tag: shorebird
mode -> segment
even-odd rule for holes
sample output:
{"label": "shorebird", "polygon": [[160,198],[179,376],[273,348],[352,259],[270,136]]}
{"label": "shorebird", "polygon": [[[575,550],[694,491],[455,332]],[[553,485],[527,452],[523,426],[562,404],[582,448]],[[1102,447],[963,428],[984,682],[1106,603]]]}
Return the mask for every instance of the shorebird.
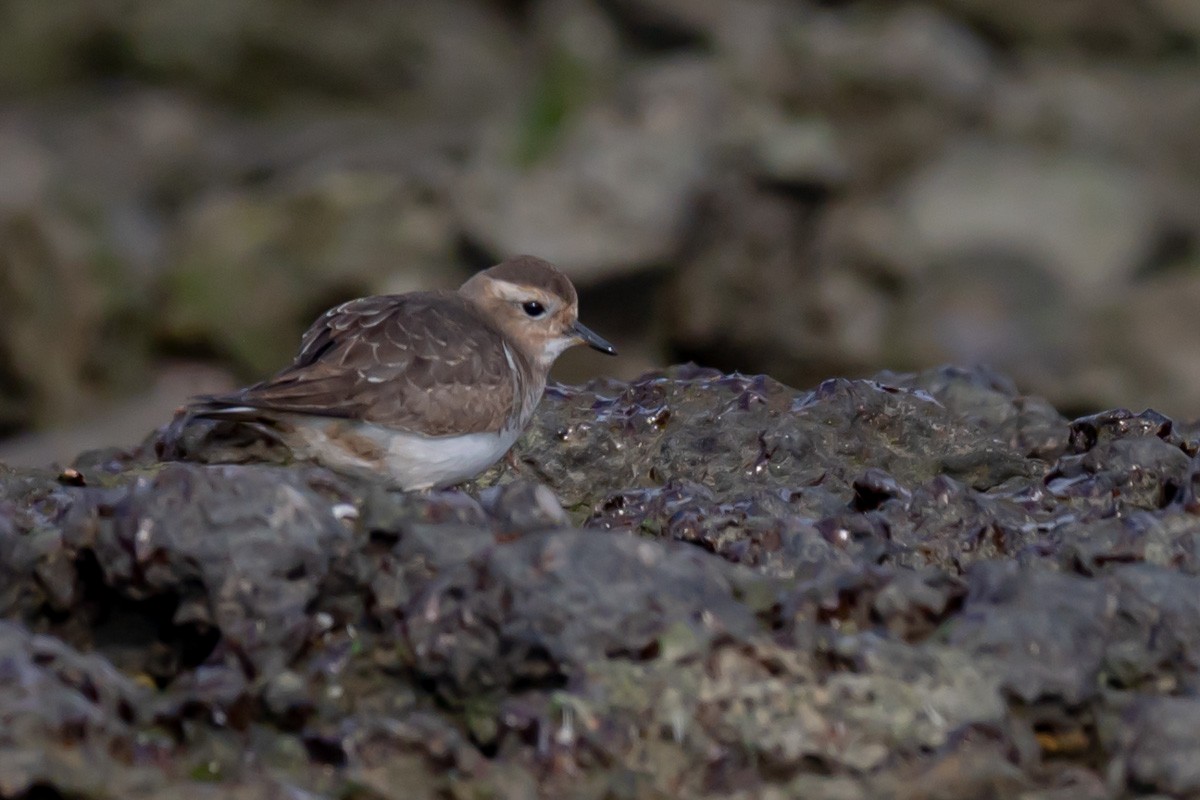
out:
{"label": "shorebird", "polygon": [[577,292],[568,278],[548,261],[520,255],[476,274],[455,291],[436,291],[364,297],[346,302],[327,311],[309,328],[292,363],[270,379],[228,394],[196,397],[184,412],[188,419],[197,417],[245,423],[279,441],[299,459],[313,461],[343,473],[381,476],[404,490],[447,487],[475,476],[506,454],[530,421],[544,391],[550,367],[562,352],[579,343],[613,356],[615,347],[578,321]]}

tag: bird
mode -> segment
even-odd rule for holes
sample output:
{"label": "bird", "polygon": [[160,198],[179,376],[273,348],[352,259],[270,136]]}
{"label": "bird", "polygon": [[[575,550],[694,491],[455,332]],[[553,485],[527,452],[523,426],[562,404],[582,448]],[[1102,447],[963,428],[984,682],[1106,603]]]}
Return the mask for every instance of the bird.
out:
{"label": "bird", "polygon": [[578,321],[577,289],[563,272],[545,260],[528,255],[513,257],[475,274],[457,289],[370,296],[344,302],[321,315],[304,334],[293,362],[270,378],[231,393],[195,396],[183,411],[188,423],[196,418],[246,424],[284,445],[293,456],[345,474],[380,477],[403,490],[443,489],[474,477],[506,455],[530,422],[542,396],[552,364],[568,348],[582,344],[608,355],[616,355],[616,347]]}

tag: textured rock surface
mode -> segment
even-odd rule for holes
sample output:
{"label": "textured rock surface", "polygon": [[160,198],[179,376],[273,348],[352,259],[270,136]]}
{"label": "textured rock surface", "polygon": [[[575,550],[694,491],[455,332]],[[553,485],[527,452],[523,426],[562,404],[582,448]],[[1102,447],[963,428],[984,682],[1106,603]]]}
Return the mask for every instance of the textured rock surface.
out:
{"label": "textured rock surface", "polygon": [[21,797],[50,789],[75,797],[631,797],[1123,797],[1194,794],[1200,619],[1199,432],[1155,413],[1117,410],[1070,421],[992,372],[951,368],[794,390],[772,379],[682,367],[636,380],[550,389],[515,458],[460,489],[416,495],[333,474],[208,430],[183,442],[189,461],[158,461],[159,434],[137,452],[88,452],[65,474],[0,469],[0,793]]}

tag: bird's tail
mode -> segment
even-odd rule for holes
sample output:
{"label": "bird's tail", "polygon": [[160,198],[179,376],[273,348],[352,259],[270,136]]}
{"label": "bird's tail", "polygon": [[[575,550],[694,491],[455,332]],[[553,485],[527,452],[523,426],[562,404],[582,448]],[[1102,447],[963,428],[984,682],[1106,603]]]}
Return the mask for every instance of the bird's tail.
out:
{"label": "bird's tail", "polygon": [[165,460],[209,460],[205,455],[216,447],[243,446],[255,441],[275,445],[283,443],[276,421],[258,409],[240,402],[236,396],[202,395],[194,398],[185,406],[181,407],[163,432],[157,449],[159,457]]}
{"label": "bird's tail", "polygon": [[265,418],[261,409],[248,405],[237,395],[200,395],[191,399],[186,409],[192,418],[246,422],[261,421]]}

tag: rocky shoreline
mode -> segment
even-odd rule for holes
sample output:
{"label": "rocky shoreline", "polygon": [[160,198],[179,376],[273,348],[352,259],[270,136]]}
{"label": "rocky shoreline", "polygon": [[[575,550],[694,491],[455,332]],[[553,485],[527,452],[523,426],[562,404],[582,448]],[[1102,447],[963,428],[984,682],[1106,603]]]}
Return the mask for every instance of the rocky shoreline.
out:
{"label": "rocky shoreline", "polygon": [[1113,411],[1071,421],[990,371],[950,368],[793,390],[769,378],[678,367],[631,381],[551,388],[515,458],[459,490],[408,495],[301,464],[271,463],[273,453],[191,442],[190,461],[160,462],[157,434],[136,452],[88,452],[62,475],[0,467],[0,797],[468,798],[505,797],[1109,798],[1200,795],[1200,703],[1195,699],[1200,651],[1199,431],[1152,412]]}

